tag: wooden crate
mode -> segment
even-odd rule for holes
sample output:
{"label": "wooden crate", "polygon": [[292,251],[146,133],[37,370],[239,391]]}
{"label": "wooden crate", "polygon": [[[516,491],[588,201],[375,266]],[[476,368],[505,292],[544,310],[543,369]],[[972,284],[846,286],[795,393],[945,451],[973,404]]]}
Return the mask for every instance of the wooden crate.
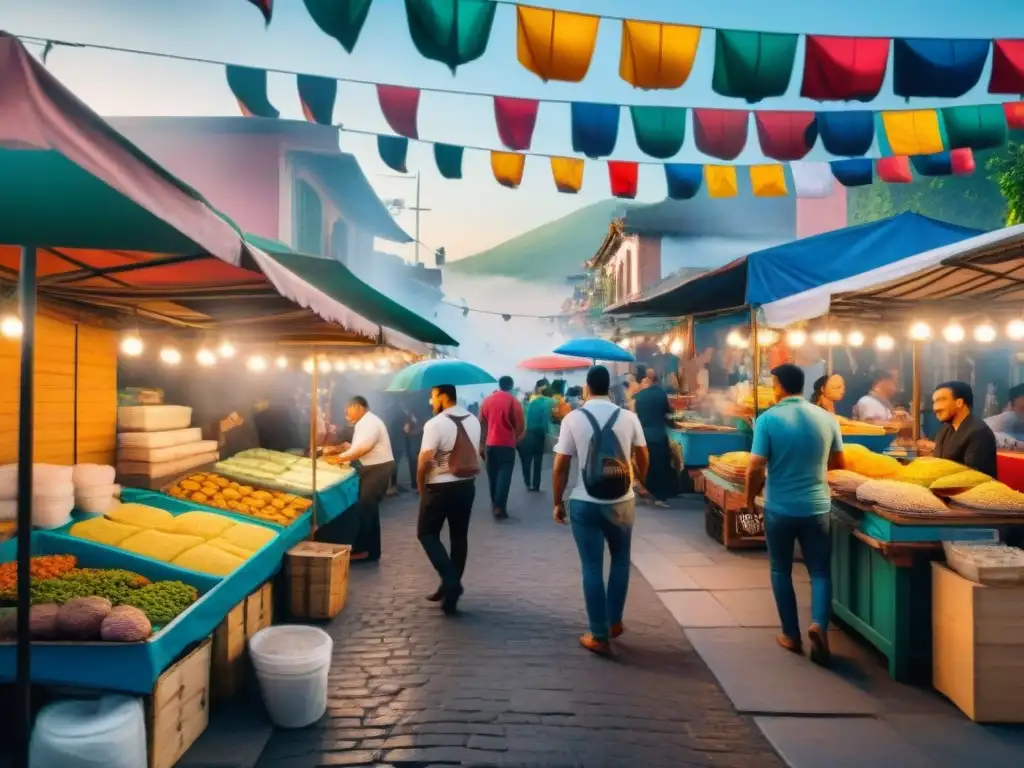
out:
{"label": "wooden crate", "polygon": [[212,642],[208,639],[166,670],[159,678],[152,694],[147,701],[147,718],[148,768],[172,768],[205,730],[209,719],[209,696]]}
{"label": "wooden crate", "polygon": [[273,597],[272,584],[268,581],[233,608],[214,632],[213,639],[211,680],[213,697],[219,699],[234,697],[244,688],[248,676],[249,666],[247,642],[255,633],[271,625],[273,616]]}
{"label": "wooden crate", "polygon": [[932,667],[933,685],[974,721],[985,723],[1024,723],[1024,587],[990,587],[969,581],[940,563],[932,563]]}
{"label": "wooden crate", "polygon": [[704,490],[706,506],[705,515],[705,530],[708,536],[722,544],[728,549],[761,549],[765,547],[765,539],[763,533],[763,515],[761,510],[754,511],[762,519],[762,533],[754,535],[747,533],[740,523],[740,516],[746,513],[744,495],[736,491],[715,482],[714,477],[705,476],[705,485]]}
{"label": "wooden crate", "polygon": [[343,609],[347,596],[351,546],[307,541],[289,550],[287,559],[290,590],[290,609],[293,617],[301,619],[331,619],[337,616]]}
{"label": "wooden crate", "polygon": [[698,470],[690,469],[686,470],[690,478],[693,488],[693,493],[703,494],[705,490],[705,481],[703,471],[699,469]]}

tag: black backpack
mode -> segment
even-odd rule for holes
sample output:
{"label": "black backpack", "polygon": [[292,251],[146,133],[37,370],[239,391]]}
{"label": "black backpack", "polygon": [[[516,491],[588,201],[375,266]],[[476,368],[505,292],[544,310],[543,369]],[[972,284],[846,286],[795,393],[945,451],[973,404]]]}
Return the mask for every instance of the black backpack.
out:
{"label": "black backpack", "polygon": [[589,450],[582,471],[583,484],[588,494],[595,499],[605,501],[614,501],[627,494],[632,488],[631,464],[613,430],[622,409],[617,408],[602,428],[594,416],[585,407],[579,409],[587,418],[593,429]]}

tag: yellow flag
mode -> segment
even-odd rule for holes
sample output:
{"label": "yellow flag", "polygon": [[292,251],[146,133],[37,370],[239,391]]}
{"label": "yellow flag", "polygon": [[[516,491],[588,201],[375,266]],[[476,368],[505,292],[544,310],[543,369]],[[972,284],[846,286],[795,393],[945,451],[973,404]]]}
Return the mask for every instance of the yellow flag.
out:
{"label": "yellow flag", "polygon": [[701,31],[699,27],[630,20],[623,20],[622,27],[620,65],[620,78],[635,87],[646,89],[672,89],[681,87],[686,81],[691,72],[697,52]]}
{"label": "yellow flag", "polygon": [[545,80],[576,82],[583,80],[589,68],[594,51],[600,20],[598,16],[517,5],[517,57],[522,66]]}
{"label": "yellow flag", "polygon": [[575,193],[581,190],[584,170],[584,160],[579,158],[551,157],[550,160],[553,179],[559,192],[568,193]]}
{"label": "yellow flag", "polygon": [[894,155],[913,155],[938,153],[944,150],[938,114],[935,109],[918,110],[888,111],[882,112],[882,120],[887,140]]}
{"label": "yellow flag", "polygon": [[735,167],[730,165],[704,165],[704,178],[709,197],[714,198],[729,198],[737,196],[738,192],[737,176]]}
{"label": "yellow flag", "polygon": [[784,169],[781,164],[763,164],[750,166],[749,172],[754,196],[761,197],[773,197],[784,196],[788,195]]}
{"label": "yellow flag", "polygon": [[492,151],[491,156],[492,173],[500,185],[513,189],[518,188],[523,177],[526,156],[519,153]]}

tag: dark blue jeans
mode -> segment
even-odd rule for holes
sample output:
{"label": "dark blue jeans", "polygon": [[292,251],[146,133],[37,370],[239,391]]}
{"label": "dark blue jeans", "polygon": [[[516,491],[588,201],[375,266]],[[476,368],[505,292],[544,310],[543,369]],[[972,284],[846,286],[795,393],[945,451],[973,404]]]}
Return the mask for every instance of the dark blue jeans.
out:
{"label": "dark blue jeans", "polygon": [[795,640],[801,639],[797,604],[792,578],[795,542],[799,541],[811,583],[812,621],[827,631],[831,610],[831,555],[830,514],[823,514],[806,517],[793,517],[765,512],[765,531],[770,563],[771,583],[784,635]]}
{"label": "dark blue jeans", "polygon": [[528,428],[518,446],[518,450],[521,463],[524,481],[527,487],[537,491],[540,487],[542,467],[546,442],[547,432],[546,428]]}
{"label": "dark blue jeans", "polygon": [[486,449],[486,467],[492,506],[503,511],[507,511],[507,503],[515,465],[516,451],[515,447],[489,446]]}
{"label": "dark blue jeans", "polygon": [[[630,571],[630,551],[634,500],[614,505],[570,500],[570,520],[581,563],[583,590],[590,631],[595,638],[608,639],[610,626],[621,622],[628,590]],[[605,543],[610,553],[611,562],[606,592],[603,572]],[[621,512],[626,512],[627,523],[622,522]]]}

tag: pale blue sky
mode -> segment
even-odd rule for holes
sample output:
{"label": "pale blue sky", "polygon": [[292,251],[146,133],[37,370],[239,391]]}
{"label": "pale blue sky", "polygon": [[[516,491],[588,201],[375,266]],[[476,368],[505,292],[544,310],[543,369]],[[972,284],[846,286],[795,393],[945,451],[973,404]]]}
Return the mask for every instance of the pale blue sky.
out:
{"label": "pale blue sky", "polygon": [[[0,0],[0,27],[10,32],[166,52],[249,65],[424,87],[438,87],[540,98],[644,104],[744,108],[744,103],[712,94],[713,37],[705,33],[690,81],[679,91],[638,92],[618,78],[619,24],[604,20],[588,77],[582,84],[544,83],[519,65],[515,57],[515,12],[512,6],[499,7],[487,54],[452,77],[443,65],[421,59],[409,39],[402,0],[375,0],[361,38],[351,56],[314,25],[300,0],[278,0],[273,23],[265,31],[261,14],[245,0]],[[1024,0],[847,0],[688,0],[545,0],[540,4],[604,15],[643,18],[716,27],[847,35],[963,37],[1024,37]],[[556,193],[545,158],[528,158],[523,186],[511,192],[493,182],[487,153],[466,152],[463,181],[445,181],[436,173],[430,145],[412,145],[409,168],[423,170],[424,205],[434,210],[423,216],[422,240],[431,246],[446,245],[452,258],[466,255],[609,195],[605,163],[588,161],[582,193],[573,196]],[[229,115],[238,113],[220,67],[89,50],[57,48],[48,61],[53,72],[100,113],[110,115]],[[427,94],[420,99],[420,135],[425,139],[500,149],[490,99]],[[371,86],[341,85],[334,120],[357,129],[388,133]],[[571,154],[568,105],[542,104],[532,149],[547,154]],[[382,197],[412,196],[412,185],[378,177],[389,170],[378,160],[373,138],[342,133],[341,147],[356,154]],[[269,96],[285,117],[301,117],[293,78],[272,74]],[[664,197],[663,173],[655,165],[641,168],[639,200],[654,201]],[[762,103],[767,109],[818,109],[822,106],[798,98],[802,63],[798,63],[787,97]],[[615,158],[642,160],[624,116]],[[908,103],[893,96],[888,82],[871,109],[908,107]],[[986,103],[987,70],[978,88],[958,103]],[[754,134],[738,163],[758,162],[761,157]],[[689,136],[678,161],[701,162]],[[915,101],[910,106],[945,106],[941,101]],[[412,214],[402,214],[401,223],[412,232]]]}

